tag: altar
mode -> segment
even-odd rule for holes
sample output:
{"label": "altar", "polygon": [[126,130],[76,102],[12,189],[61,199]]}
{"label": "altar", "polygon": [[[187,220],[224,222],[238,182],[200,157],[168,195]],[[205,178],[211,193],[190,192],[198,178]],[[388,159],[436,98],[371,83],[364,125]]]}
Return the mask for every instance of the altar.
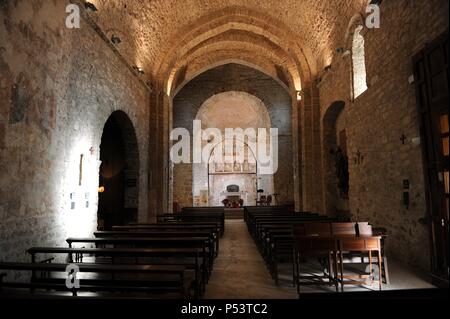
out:
{"label": "altar", "polygon": [[228,199],[231,205],[234,202],[239,203],[239,201],[241,198],[244,202],[244,206],[248,201],[248,192],[242,192],[244,191],[238,192],[232,192],[224,191],[220,193],[220,201],[221,203],[224,199]]}
{"label": "altar", "polygon": [[230,206],[234,206],[238,205],[241,200],[243,201],[244,205],[248,203],[248,192],[244,191],[240,191],[240,187],[237,185],[231,185],[227,186],[226,190],[221,192],[220,194],[220,198],[219,199],[222,204],[223,200],[228,199]]}

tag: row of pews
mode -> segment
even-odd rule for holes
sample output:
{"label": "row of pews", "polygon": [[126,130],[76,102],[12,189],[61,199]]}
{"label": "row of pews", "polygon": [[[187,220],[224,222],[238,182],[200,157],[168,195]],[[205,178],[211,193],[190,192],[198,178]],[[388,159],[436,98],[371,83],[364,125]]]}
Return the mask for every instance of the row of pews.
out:
{"label": "row of pews", "polygon": [[224,212],[188,211],[183,213],[157,215],[157,223],[139,224],[132,224],[125,226],[115,226],[110,230],[96,231],[91,238],[67,238],[65,243],[59,247],[32,247],[27,250],[30,262],[0,262],[0,298],[58,298],[147,299],[196,299],[202,297],[214,266],[214,261],[219,252],[219,241],[224,232]]}
{"label": "row of pews", "polygon": [[[389,275],[387,265],[387,259],[384,253],[384,243],[386,236],[384,231],[372,228],[368,223],[346,222],[338,221],[334,218],[307,212],[297,213],[289,211],[282,207],[245,207],[244,219],[249,231],[259,250],[271,275],[277,284],[279,284],[280,274],[280,264],[289,265],[293,285],[295,285],[299,294],[301,285],[314,285],[323,284],[335,287],[337,292],[339,285],[344,291],[344,285],[349,284],[356,285],[373,284],[375,277],[375,270],[379,268],[380,278],[389,284]],[[311,258],[319,263],[323,273],[316,273],[312,274],[306,262]],[[357,264],[365,266],[362,271],[357,267],[352,267],[351,274],[345,272],[344,265]],[[382,280],[378,280],[380,290]]]}
{"label": "row of pews", "polygon": [[279,265],[282,261],[291,263],[292,275],[294,272],[293,246],[294,245],[293,230],[293,225],[316,221],[326,221],[331,220],[327,217],[312,213],[296,213],[288,210],[281,206],[264,207],[260,206],[247,206],[244,211],[244,220],[251,235],[258,248],[273,279],[279,285]]}

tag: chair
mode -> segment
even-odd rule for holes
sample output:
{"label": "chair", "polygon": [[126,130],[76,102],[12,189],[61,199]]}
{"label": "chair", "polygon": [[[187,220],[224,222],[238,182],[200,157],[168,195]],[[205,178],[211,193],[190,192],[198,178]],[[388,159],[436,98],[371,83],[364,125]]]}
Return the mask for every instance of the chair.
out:
{"label": "chair", "polygon": [[[384,240],[382,237],[381,242],[381,246],[382,252],[381,250],[382,260],[382,269],[380,269],[380,272],[385,284],[390,284],[390,278],[389,274],[387,257],[384,250]],[[358,236],[371,236],[373,235],[373,231],[372,226],[368,224],[370,223],[365,222],[361,223],[360,221],[359,223],[357,223]],[[385,231],[382,232],[385,233]]]}
{"label": "chair", "polygon": [[267,201],[266,198],[266,196],[265,195],[261,195],[259,199],[259,200],[256,201],[257,206],[265,206]]}
{"label": "chair", "polygon": [[[339,237],[338,253],[339,273],[337,280],[341,285],[341,291],[344,292],[344,285],[348,284],[355,285],[366,285],[366,279],[370,279],[372,287],[374,282],[373,271],[373,254],[375,251],[379,269],[382,270],[381,257],[381,237]],[[368,254],[369,260],[369,272],[364,271],[363,273],[352,275],[344,275],[344,267],[343,256],[345,251],[351,253],[355,252]],[[378,279],[379,291],[382,287],[382,280],[380,275]],[[351,280],[344,280],[349,279]]]}
{"label": "chair", "polygon": [[272,195],[268,195],[266,201],[266,206],[270,206],[272,202]]}
{"label": "chair", "polygon": [[[336,280],[336,268],[332,266],[334,264],[333,261],[332,251],[336,249],[334,240],[329,237],[306,236],[300,237],[294,236],[294,253],[295,273],[294,277],[297,288],[297,292],[300,297],[300,287],[303,285],[334,285],[337,293],[338,289],[338,283]],[[327,259],[327,271],[322,275],[313,274],[307,275],[302,275],[302,271],[300,268],[300,260],[306,257],[316,257],[320,259]]]}
{"label": "chair", "polygon": [[[333,258],[333,251],[336,251],[335,242],[331,236],[331,232],[330,223],[305,223],[293,227],[294,247],[294,263],[295,267],[294,276],[294,281],[297,287],[297,291],[300,296],[300,285],[317,285],[319,284],[326,285],[334,284],[337,292],[338,290],[338,285],[336,280],[336,268],[332,266],[336,263]],[[300,262],[303,259],[309,257],[317,258],[325,271],[323,275],[301,275]]]}

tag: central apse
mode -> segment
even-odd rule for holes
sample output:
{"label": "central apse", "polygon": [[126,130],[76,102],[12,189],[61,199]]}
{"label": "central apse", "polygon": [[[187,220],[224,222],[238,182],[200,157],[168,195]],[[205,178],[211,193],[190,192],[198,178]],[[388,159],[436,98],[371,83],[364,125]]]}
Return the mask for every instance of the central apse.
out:
{"label": "central apse", "polygon": [[212,170],[207,163],[201,164],[180,163],[172,165],[172,186],[173,202],[182,207],[191,206],[222,206],[221,202],[226,196],[228,186],[233,185],[239,186],[239,192],[244,201],[244,205],[255,205],[257,196],[256,190],[262,190],[264,195],[271,195],[276,194],[277,204],[293,204],[294,200],[292,136],[292,127],[291,98],[287,88],[271,77],[253,68],[233,63],[216,67],[197,76],[181,88],[174,98],[173,103],[173,118],[172,127],[177,128],[186,128],[193,135],[193,120],[202,120],[202,129],[209,128],[218,128],[223,134],[225,128],[278,128],[278,152],[279,164],[277,172],[271,175],[258,174],[255,168],[232,170],[219,169],[219,172]]}
{"label": "central apse", "polygon": [[[263,102],[253,95],[243,92],[230,91],[211,96],[200,108],[195,119],[201,121],[202,129],[217,128],[221,132],[223,139],[216,143],[212,152],[218,152],[223,159],[227,155],[237,155],[235,154],[226,154],[225,145],[228,141],[235,151],[238,146],[244,150],[244,163],[214,163],[212,155],[209,162],[200,164],[193,164],[193,197],[194,205],[207,206],[220,206],[223,200],[233,196],[235,200],[242,199],[245,205],[256,205],[257,189],[263,189],[266,194],[273,194],[273,175],[265,175],[259,174],[255,156],[256,150],[250,147],[248,141],[225,139],[225,128],[255,129],[255,133],[259,128],[270,129],[270,118],[266,107]],[[234,192],[228,192],[227,187],[231,185],[237,185],[240,191]],[[208,142],[203,141],[204,146]]]}

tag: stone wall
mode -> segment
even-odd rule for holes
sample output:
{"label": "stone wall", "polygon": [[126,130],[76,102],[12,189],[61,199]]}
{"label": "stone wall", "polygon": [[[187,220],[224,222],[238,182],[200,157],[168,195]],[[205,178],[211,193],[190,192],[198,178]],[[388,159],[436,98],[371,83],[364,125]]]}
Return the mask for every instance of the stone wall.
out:
{"label": "stone wall", "polygon": [[97,226],[97,214],[100,143],[104,124],[114,110],[124,110],[133,124],[138,141],[140,166],[139,177],[139,218],[146,221],[147,202],[149,99],[148,88],[138,79],[95,31],[82,18],[81,29],[69,29],[65,27],[66,1],[24,1],[1,1],[0,6],[0,228],[0,260],[29,260],[24,249],[39,245],[64,246],[67,236],[90,236]]}
{"label": "stone wall", "polygon": [[[226,92],[244,92],[258,98],[266,106],[270,119],[271,127],[278,127],[279,141],[279,165],[278,170],[274,177],[274,191],[281,195],[277,198],[280,203],[294,203],[293,170],[293,159],[291,98],[287,90],[272,78],[259,71],[246,66],[235,64],[226,64],[203,73],[183,87],[173,100],[173,128],[182,127],[192,132],[192,122],[196,117],[201,106],[211,97]],[[174,177],[173,188],[174,200],[182,206],[192,206],[192,175],[192,167],[188,164],[174,166]]]}
{"label": "stone wall", "polygon": [[[413,74],[412,61],[413,55],[422,49],[426,43],[431,41],[448,28],[448,1],[437,0],[427,1],[384,1],[381,5],[381,28],[372,30],[363,29],[362,33],[365,39],[365,59],[367,70],[368,90],[353,101],[351,97],[351,54],[334,54],[331,72],[324,72],[319,85],[322,120],[322,136],[325,131],[324,125],[331,125],[325,118],[328,109],[337,101],[345,102],[350,178],[350,208],[354,220],[367,221],[387,228],[389,235],[387,242],[388,248],[388,255],[425,269],[429,269],[429,256],[428,227],[419,222],[426,212],[423,171],[420,146],[413,145],[411,139],[419,136],[418,119],[414,86],[408,83],[409,76]],[[411,182],[409,210],[402,204],[403,179]],[[351,49],[351,42],[342,37],[338,42],[346,49]],[[404,145],[401,140],[403,133],[407,137]],[[334,195],[328,193],[324,198],[329,198]],[[344,35],[347,31],[342,29],[340,34]],[[349,26],[349,32],[356,26]]]}

